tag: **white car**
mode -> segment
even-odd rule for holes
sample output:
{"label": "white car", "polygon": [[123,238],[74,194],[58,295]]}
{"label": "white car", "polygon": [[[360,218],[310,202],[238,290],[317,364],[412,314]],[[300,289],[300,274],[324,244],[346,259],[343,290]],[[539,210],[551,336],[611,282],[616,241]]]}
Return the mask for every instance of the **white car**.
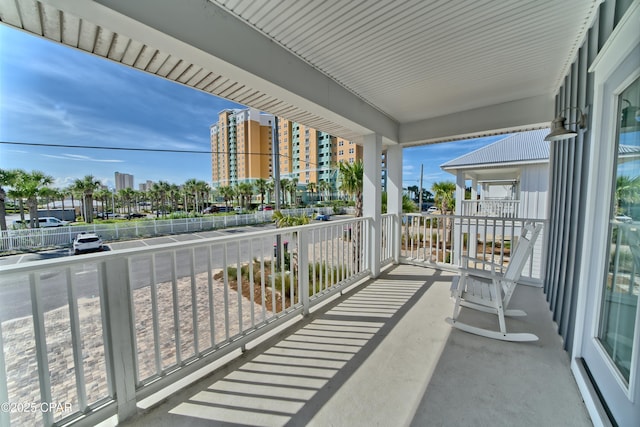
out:
{"label": "white car", "polygon": [[101,251],[103,248],[103,242],[100,236],[99,236],[94,233],[81,233],[75,236],[73,243],[73,250],[75,255],[79,254],[83,252],[97,251]]}
{"label": "white car", "polygon": [[[41,228],[55,227],[59,227],[69,225],[69,221],[64,221],[54,217],[39,217],[38,220],[38,226]],[[29,219],[25,219],[24,221],[18,220],[13,221],[13,228],[25,228],[29,227],[31,223]]]}
{"label": "white car", "polygon": [[427,211],[428,214],[439,214],[440,212],[438,207],[436,206],[432,206],[428,208]]}

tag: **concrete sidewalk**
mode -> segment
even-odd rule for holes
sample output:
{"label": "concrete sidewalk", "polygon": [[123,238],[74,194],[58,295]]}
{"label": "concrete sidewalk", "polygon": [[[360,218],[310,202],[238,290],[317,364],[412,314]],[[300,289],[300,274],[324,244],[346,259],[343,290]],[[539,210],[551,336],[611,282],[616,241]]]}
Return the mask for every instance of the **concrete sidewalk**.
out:
{"label": "concrete sidewalk", "polygon": [[[531,343],[513,343],[497,341],[453,330],[443,319],[450,314],[453,304],[449,297],[450,273],[401,264],[384,272],[379,279],[361,285],[291,328],[249,350],[238,359],[188,388],[172,395],[168,400],[126,424],[133,426],[220,426],[224,425],[295,426],[311,425],[318,426],[471,426],[587,426],[591,423],[570,371],[568,354],[564,352],[540,289],[520,286],[514,295],[513,306],[526,309],[530,316],[508,322],[513,331],[527,330],[538,335],[541,340]],[[495,316],[465,311],[466,321],[496,325]]]}

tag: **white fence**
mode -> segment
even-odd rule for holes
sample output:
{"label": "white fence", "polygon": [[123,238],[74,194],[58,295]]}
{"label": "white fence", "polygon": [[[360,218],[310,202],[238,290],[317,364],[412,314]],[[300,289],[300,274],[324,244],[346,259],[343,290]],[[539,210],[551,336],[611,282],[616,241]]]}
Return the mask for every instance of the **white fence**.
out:
{"label": "white fence", "polygon": [[[308,312],[311,307],[330,295],[371,274],[366,250],[370,245],[371,219],[360,218],[220,237],[21,264],[0,268],[0,402],[33,402],[36,406],[62,404],[53,411],[0,411],[0,425],[50,425],[76,422],[80,425],[92,425],[116,414],[121,421],[136,413],[136,402],[252,340],[295,315]],[[398,236],[388,235],[387,239],[392,242]]]}
{"label": "white fence", "polygon": [[489,264],[493,263],[506,267],[510,259],[511,249],[516,245],[524,221],[531,221],[544,224],[543,231],[535,244],[533,252],[523,271],[522,281],[537,285],[542,284],[543,275],[544,245],[544,234],[546,234],[546,221],[533,219],[446,215],[411,214],[403,216],[401,257],[403,261],[407,261],[456,270],[460,268],[463,255],[474,259],[468,267],[481,269],[490,268]]}
{"label": "white fence", "polygon": [[497,217],[512,218],[517,218],[519,215],[520,200],[475,200],[471,201],[467,200],[462,200],[462,215],[465,216]]}
{"label": "white fence", "polygon": [[[266,223],[272,220],[273,211],[264,211],[253,214],[231,215],[218,215],[188,218],[161,220],[155,219],[116,222],[112,223],[98,223],[50,228],[23,229],[0,231],[0,252],[35,249],[70,245],[77,234],[83,232],[92,232],[101,236],[105,242],[123,239],[143,238],[164,235],[203,231],[238,226]],[[331,213],[331,208],[299,209],[282,210],[282,214],[295,215],[312,215],[317,212],[324,213]]]}

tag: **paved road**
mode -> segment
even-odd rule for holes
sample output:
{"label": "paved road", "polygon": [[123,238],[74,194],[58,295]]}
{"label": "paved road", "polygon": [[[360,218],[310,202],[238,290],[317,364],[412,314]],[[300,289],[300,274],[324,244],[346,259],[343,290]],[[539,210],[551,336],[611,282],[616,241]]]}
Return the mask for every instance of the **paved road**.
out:
{"label": "paved road", "polygon": [[[27,316],[32,313],[29,279],[24,278],[17,280],[11,277],[1,276],[0,281],[0,321]],[[108,243],[107,250],[114,250],[150,246],[174,242],[194,240],[233,234],[239,234],[276,228],[273,224],[265,224],[217,230]],[[62,270],[40,275],[40,279],[43,283],[41,290],[45,312],[68,304],[67,277]],[[273,249],[273,237],[268,237],[261,245],[258,240],[252,240],[253,248],[252,254],[247,240],[241,240],[239,246],[233,243],[227,247],[227,265],[237,262],[239,253],[241,262],[247,262],[254,257],[270,256]],[[96,266],[92,262],[74,267],[72,273],[76,287],[76,294],[78,298],[98,295]],[[0,265],[6,265],[64,257],[73,255],[69,249],[56,249],[42,252],[0,257]],[[149,286],[151,279],[149,259],[142,258],[132,260],[131,271],[133,289]],[[171,257],[167,254],[161,254],[156,257],[156,283],[170,281],[172,276],[172,266]],[[185,251],[176,254],[176,277],[182,277],[191,275],[190,254]],[[196,251],[196,274],[206,271],[208,253]],[[223,264],[223,247],[216,247],[212,254],[213,268],[221,268]]]}
{"label": "paved road", "polygon": [[[27,278],[18,279],[4,276],[0,278],[0,321],[26,316],[32,314],[30,287]],[[108,249],[113,250],[157,245],[166,243],[201,239],[232,234],[239,234],[275,228],[273,223],[259,226],[249,226],[220,230],[136,240],[108,243]],[[40,288],[45,312],[68,304],[67,277],[63,271],[53,271],[41,275],[40,279],[43,284]],[[72,272],[78,298],[98,295],[97,267],[91,262],[74,267]],[[260,246],[256,240],[252,241],[254,253],[250,253],[249,242],[245,240],[240,241],[240,245],[233,243],[228,246],[227,255],[228,262],[236,262],[239,253],[241,262],[247,262],[251,258],[270,254],[272,249],[271,237]],[[47,251],[3,257],[0,259],[1,265],[6,265],[71,256],[70,249],[57,249]],[[141,257],[132,259],[131,274],[134,289],[150,285],[150,260]],[[161,254],[156,257],[156,282],[170,281],[172,276],[172,262],[169,254]],[[176,253],[176,277],[183,277],[191,274],[190,252],[186,251]],[[206,272],[208,251],[196,251],[196,273]],[[213,268],[221,268],[223,259],[223,247],[216,247],[212,254]]]}

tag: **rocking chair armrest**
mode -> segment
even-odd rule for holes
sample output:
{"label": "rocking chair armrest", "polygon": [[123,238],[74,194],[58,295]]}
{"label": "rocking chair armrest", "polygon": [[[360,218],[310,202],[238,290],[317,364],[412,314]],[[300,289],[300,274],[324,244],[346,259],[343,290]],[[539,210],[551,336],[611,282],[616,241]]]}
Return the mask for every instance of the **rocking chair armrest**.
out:
{"label": "rocking chair armrest", "polygon": [[475,277],[478,278],[492,280],[499,280],[504,279],[502,275],[491,271],[474,269],[467,269],[463,268],[461,271],[461,276]]}
{"label": "rocking chair armrest", "polygon": [[[503,265],[487,261],[485,261],[475,258],[464,255],[461,255],[461,259],[469,261],[475,263],[479,263],[483,265],[487,265],[491,267],[493,269],[490,271],[496,271],[496,269],[504,268],[505,266]],[[465,269],[465,266],[461,268]]]}

